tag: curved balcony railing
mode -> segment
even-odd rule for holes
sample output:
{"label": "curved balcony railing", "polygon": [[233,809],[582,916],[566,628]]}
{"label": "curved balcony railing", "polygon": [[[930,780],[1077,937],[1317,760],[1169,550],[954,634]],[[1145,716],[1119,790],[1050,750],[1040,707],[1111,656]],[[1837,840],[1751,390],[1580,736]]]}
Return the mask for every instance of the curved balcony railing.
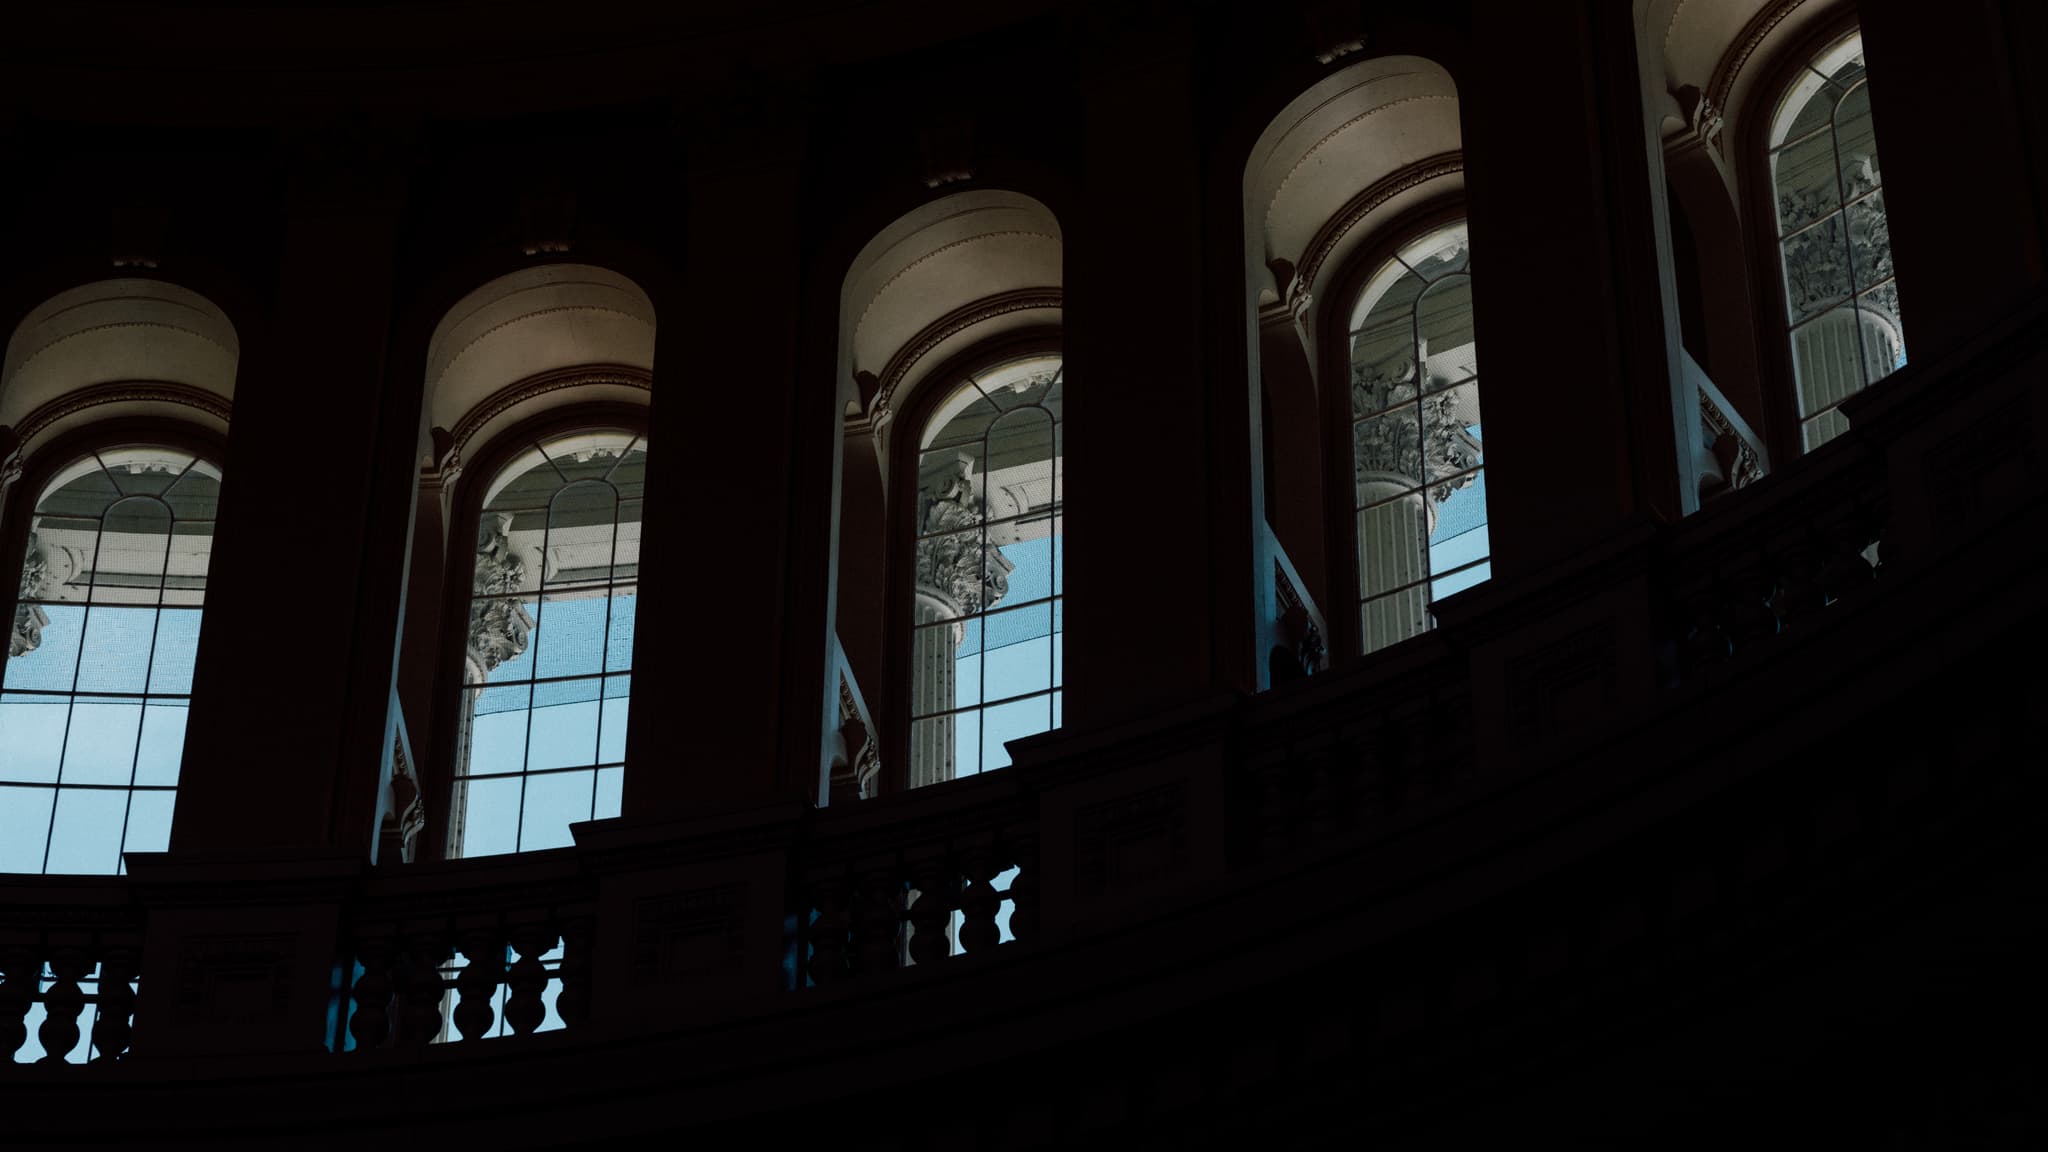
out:
{"label": "curved balcony railing", "polygon": [[[131,858],[134,878],[21,878],[0,887],[0,1075],[91,1077],[98,1069],[203,1051],[267,1051],[369,1067],[409,1049],[563,1045],[846,1003],[875,988],[898,994],[948,972],[995,974],[1030,956],[1071,964],[1082,944],[1133,940],[1132,926],[1182,920],[1219,901],[1306,917],[1333,898],[1298,878],[1318,861],[1387,860],[1477,812],[1455,851],[1483,852],[1509,809],[1536,817],[1535,780],[1628,746],[1680,747],[1740,697],[1743,723],[1801,705],[1777,687],[1749,682],[1780,663],[1770,653],[1868,635],[1878,607],[1907,605],[1923,627],[1946,610],[1931,597],[1955,564],[1979,574],[2014,524],[2039,525],[2043,481],[2036,466],[1975,473],[1956,447],[2027,412],[2048,351],[2036,308],[1966,355],[1906,369],[1854,403],[1854,431],[1684,522],[1624,538],[1580,568],[1512,586],[1500,580],[1444,602],[1441,628],[1352,667],[1108,732],[1047,734],[1017,742],[1013,769],[857,803],[724,819],[687,830],[637,830],[613,821],[579,827],[578,846],[517,857],[373,868],[357,861],[224,871],[157,858]],[[1192,949],[1251,930],[1218,911]],[[2040,457],[2031,438],[2012,449]]]}

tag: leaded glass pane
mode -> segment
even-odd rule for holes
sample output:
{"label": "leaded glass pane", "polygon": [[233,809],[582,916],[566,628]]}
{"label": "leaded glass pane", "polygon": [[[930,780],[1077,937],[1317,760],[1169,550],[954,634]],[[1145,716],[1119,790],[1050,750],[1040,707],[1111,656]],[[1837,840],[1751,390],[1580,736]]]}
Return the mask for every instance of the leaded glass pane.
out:
{"label": "leaded glass pane", "polygon": [[910,777],[913,786],[937,782],[1009,764],[1006,741],[1046,730],[1053,724],[1052,690],[1059,682],[1062,579],[1062,375],[1056,358],[1029,358],[996,365],[955,386],[928,421],[919,459],[918,537],[914,542]]}
{"label": "leaded glass pane", "polygon": [[167,846],[199,631],[220,473],[186,453],[154,446],[125,446],[83,457],[58,472],[38,500],[29,533],[5,672],[6,695],[0,698],[0,781],[9,782],[0,825],[42,822],[43,830],[4,853],[0,870],[115,873],[125,851],[155,851]]}
{"label": "leaded glass pane", "polygon": [[531,446],[492,481],[479,527],[466,665],[464,735],[458,759],[451,855],[475,856],[567,845],[570,824],[617,814],[628,719],[646,455],[646,442],[626,432],[580,432]]}

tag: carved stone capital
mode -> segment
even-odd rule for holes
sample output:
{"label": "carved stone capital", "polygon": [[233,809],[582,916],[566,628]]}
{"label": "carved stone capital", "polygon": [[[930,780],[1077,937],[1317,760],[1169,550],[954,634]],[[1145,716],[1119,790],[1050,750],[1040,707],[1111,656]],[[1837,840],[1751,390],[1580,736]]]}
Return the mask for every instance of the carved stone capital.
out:
{"label": "carved stone capital", "polygon": [[[39,605],[18,602],[9,637],[9,655],[14,658],[33,651],[40,646],[43,629],[50,621]],[[50,582],[50,566],[36,534],[32,530],[28,537],[18,592],[19,601],[45,596]]]}
{"label": "carved stone capital", "polygon": [[1008,592],[1008,574],[1015,566],[997,550],[985,544],[982,535],[966,533],[982,523],[982,480],[974,475],[972,457],[961,457],[940,490],[921,492],[920,535],[916,555],[916,583],[951,600],[964,616],[995,606]]}
{"label": "carved stone capital", "polygon": [[1448,389],[1415,401],[1418,366],[1412,355],[1404,354],[1377,364],[1354,364],[1352,372],[1353,411],[1391,410],[1353,425],[1356,479],[1393,479],[1411,488],[1428,485],[1432,501],[1439,504],[1473,480],[1469,473],[1482,462],[1482,448],[1457,416],[1457,393]]}
{"label": "carved stone capital", "polygon": [[[517,599],[496,598],[473,602],[467,652],[476,680],[485,679],[497,666],[524,653],[535,622]],[[520,590],[526,578],[526,561],[510,538],[510,514],[485,514],[479,533],[473,588],[475,595],[501,597]]]}

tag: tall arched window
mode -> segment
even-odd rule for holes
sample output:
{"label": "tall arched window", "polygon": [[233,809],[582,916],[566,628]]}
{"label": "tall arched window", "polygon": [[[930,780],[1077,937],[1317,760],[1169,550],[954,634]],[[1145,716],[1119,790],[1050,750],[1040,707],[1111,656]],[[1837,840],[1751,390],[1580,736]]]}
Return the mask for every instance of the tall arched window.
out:
{"label": "tall arched window", "polygon": [[1370,652],[1423,632],[1432,625],[1428,607],[1436,599],[1485,580],[1490,572],[1468,243],[1463,223],[1432,231],[1403,248],[1370,278],[1353,308],[1350,323],[1351,411],[1362,650]]}
{"label": "tall arched window", "polygon": [[944,397],[925,423],[918,451],[914,562],[910,784],[919,786],[1009,765],[1005,742],[1061,725],[1063,580],[1062,370],[1058,357],[1036,357],[1001,363],[973,375]]}
{"label": "tall arched window", "polygon": [[1847,422],[1836,410],[1841,401],[1904,364],[1906,359],[1860,35],[1853,32],[1810,59],[1780,101],[1772,126],[1770,160],[1802,448],[1811,450],[1847,429]]}
{"label": "tall arched window", "polygon": [[219,492],[220,471],[189,453],[163,447],[131,446],[90,453],[60,470],[43,488],[29,527],[0,700],[0,872],[103,873],[124,872],[123,852],[168,848]]}
{"label": "tall arched window", "polygon": [[449,856],[476,856],[570,845],[569,824],[619,815],[630,690],[646,440],[631,432],[585,431],[536,442],[496,473],[483,497],[476,538]]}

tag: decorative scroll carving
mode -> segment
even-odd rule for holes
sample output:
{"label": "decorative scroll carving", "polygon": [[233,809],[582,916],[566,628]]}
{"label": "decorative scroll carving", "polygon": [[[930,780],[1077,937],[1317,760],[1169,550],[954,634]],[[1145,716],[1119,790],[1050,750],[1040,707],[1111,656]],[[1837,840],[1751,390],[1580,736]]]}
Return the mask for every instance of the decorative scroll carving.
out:
{"label": "decorative scroll carving", "polygon": [[393,795],[393,811],[397,813],[397,827],[402,860],[407,863],[415,862],[417,838],[424,829],[426,820],[423,796],[406,754],[404,737],[396,734],[394,740],[391,786]]}
{"label": "decorative scroll carving", "polygon": [[1725,444],[1732,453],[1732,461],[1723,464],[1729,490],[1742,488],[1760,478],[1764,474],[1761,460],[1753,445],[1740,434],[1712,398],[1703,391],[1699,395],[1702,423],[1707,443],[1718,459],[1723,457]]}
{"label": "decorative scroll carving", "polygon": [[835,767],[831,784],[833,796],[864,799],[875,795],[879,774],[879,754],[874,734],[862,714],[847,677],[843,674],[838,678],[840,733],[842,743],[847,752],[847,762],[843,769]]}
{"label": "decorative scroll carving", "polygon": [[[1887,280],[1894,274],[1887,217],[1880,197],[1873,197],[1849,204],[1843,212],[1787,239],[1783,246],[1787,297],[1795,321],[1817,313],[1849,296],[1853,285],[1860,288]],[[1826,189],[1780,191],[1779,216],[1788,226],[1830,215],[1833,206]],[[1844,178],[1853,197],[1875,190],[1879,182],[1875,159],[1869,156],[1851,157]]]}
{"label": "decorative scroll carving", "polygon": [[1482,462],[1482,447],[1457,417],[1457,393],[1448,389],[1414,401],[1419,368],[1415,357],[1403,353],[1378,364],[1353,364],[1352,395],[1354,412],[1390,411],[1354,424],[1354,460],[1358,480],[1391,477],[1411,487],[1427,485],[1431,499],[1439,504],[1473,481],[1470,471]]}
{"label": "decorative scroll carving", "polygon": [[[14,658],[33,651],[40,646],[43,628],[49,624],[49,618],[39,605],[18,602],[9,639],[9,655]],[[45,596],[50,580],[50,570],[47,558],[35,532],[31,531],[28,538],[18,593],[19,601]]]}
{"label": "decorative scroll carving", "polygon": [[1325,641],[1305,602],[1277,558],[1274,565],[1277,618],[1284,645],[1270,653],[1270,668],[1275,683],[1313,674],[1323,669],[1326,652]]}
{"label": "decorative scroll carving", "polygon": [[1724,118],[1721,109],[1696,86],[1684,85],[1674,93],[1678,101],[1690,135],[1700,144],[1718,153],[1720,149],[1720,139]]}
{"label": "decorative scroll carving", "polygon": [[468,641],[468,657],[479,682],[500,664],[524,654],[535,622],[518,600],[506,596],[522,589],[527,567],[510,538],[511,514],[486,514],[479,535],[473,590],[481,598],[473,604]]}
{"label": "decorative scroll carving", "polygon": [[948,597],[964,616],[994,606],[1008,593],[1008,576],[1014,565],[996,549],[988,547],[980,535],[966,533],[981,524],[982,483],[973,475],[973,458],[961,456],[954,471],[939,490],[921,492],[920,534],[927,536],[917,544],[916,583],[922,587]]}

